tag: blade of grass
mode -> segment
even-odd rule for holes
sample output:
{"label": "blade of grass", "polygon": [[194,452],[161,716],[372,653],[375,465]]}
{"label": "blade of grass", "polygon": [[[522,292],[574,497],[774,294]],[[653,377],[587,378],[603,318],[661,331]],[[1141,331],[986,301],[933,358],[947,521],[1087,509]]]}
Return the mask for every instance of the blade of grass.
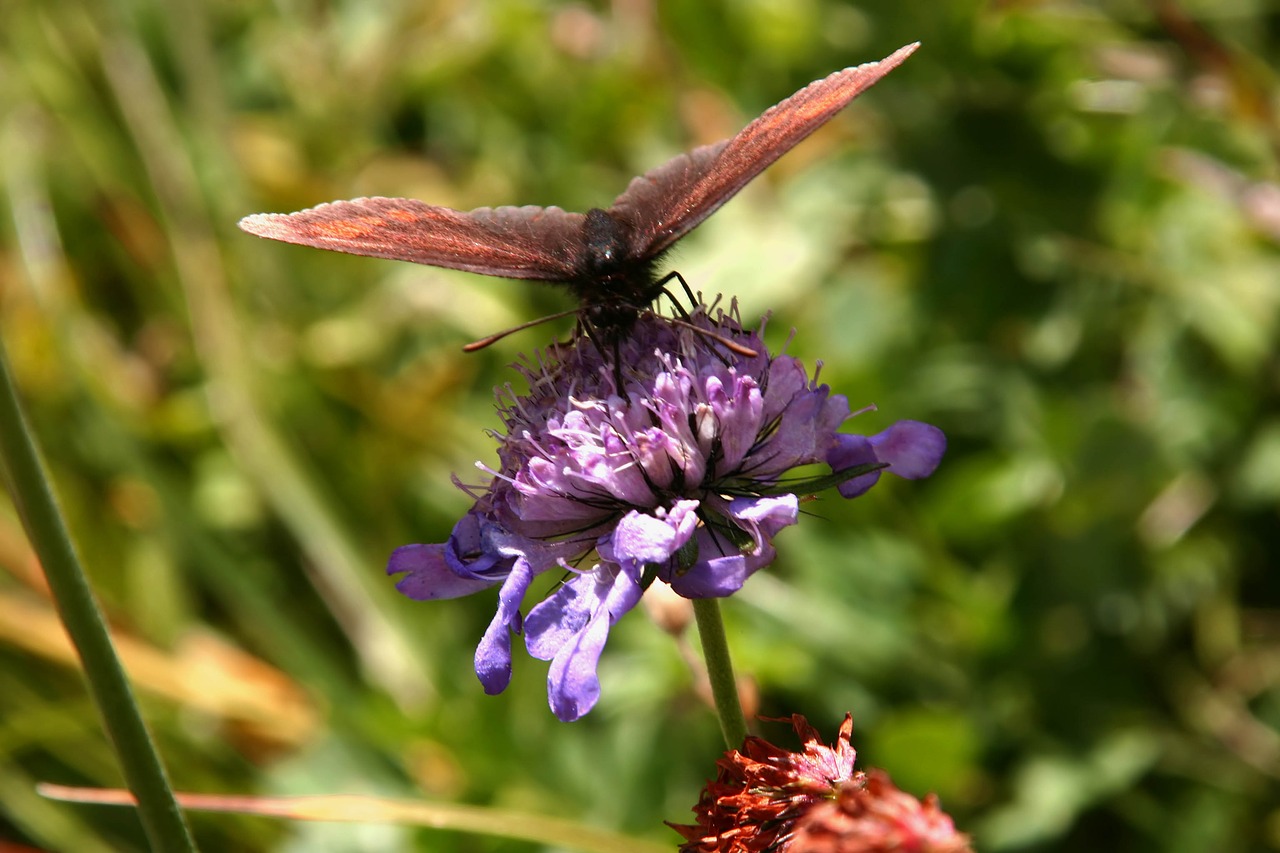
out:
{"label": "blade of grass", "polygon": [[[591,853],[659,853],[671,850],[671,845],[634,838],[564,820],[491,808],[363,796],[321,796],[267,797],[178,793],[178,797],[184,806],[192,810],[279,817],[295,820],[338,822],[392,823],[536,842],[558,849],[571,849]],[[42,784],[37,788],[43,796],[73,802],[113,805],[134,805],[132,798],[125,791]]]}
{"label": "blade of grass", "polygon": [[38,455],[38,449],[23,416],[2,344],[0,344],[0,456],[12,495],[42,566],[61,618],[81,660],[89,686],[118,755],[127,784],[137,798],[139,814],[152,848],[158,851],[196,851],[195,844],[171,790],[164,769],[122,667],[116,655],[101,612],[73,546]]}

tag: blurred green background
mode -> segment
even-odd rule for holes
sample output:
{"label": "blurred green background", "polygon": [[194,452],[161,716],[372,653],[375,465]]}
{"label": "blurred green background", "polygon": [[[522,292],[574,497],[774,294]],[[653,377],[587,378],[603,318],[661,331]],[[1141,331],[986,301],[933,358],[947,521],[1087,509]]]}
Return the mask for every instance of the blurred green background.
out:
{"label": "blurred green background", "polygon": [[[725,606],[737,666],[757,683],[761,715],[804,714],[829,737],[851,709],[860,757],[918,795],[935,790],[982,850],[1280,850],[1280,346],[1280,203],[1276,74],[1266,61],[1280,54],[1280,9],[1261,0],[1175,2],[615,2],[300,2],[7,0],[0,13],[0,329],[76,536],[178,788],[213,793],[367,793],[529,809],[672,843],[662,820],[684,821],[722,746],[677,645],[637,610],[618,625],[602,660],[603,701],[583,722],[559,724],[545,706],[545,665],[518,655],[511,689],[485,697],[470,662],[496,596],[433,604],[399,599],[382,569],[397,544],[441,541],[470,502],[449,480],[494,459],[492,394],[517,355],[568,329],[543,327],[466,357],[462,343],[570,303],[555,289],[268,243],[238,232],[238,217],[364,195],[407,195],[462,209],[500,203],[605,206],[633,176],[692,146],[723,138],[808,81],[920,39],[922,50],[683,241],[671,261],[697,289],[738,295],[747,322],[770,310],[769,342],[799,354],[854,405],[879,404],[852,426],[868,433],[904,416],[940,424],[951,440],[942,468],[927,482],[888,481],[853,503],[826,496],[778,542],[780,560]],[[121,782],[94,709],[67,654],[21,526],[7,501],[0,515],[0,841],[88,853],[144,849],[130,811],[44,802],[32,792],[36,780],[115,787]],[[529,844],[394,827],[293,824],[248,817],[193,815],[206,851],[535,851]]]}

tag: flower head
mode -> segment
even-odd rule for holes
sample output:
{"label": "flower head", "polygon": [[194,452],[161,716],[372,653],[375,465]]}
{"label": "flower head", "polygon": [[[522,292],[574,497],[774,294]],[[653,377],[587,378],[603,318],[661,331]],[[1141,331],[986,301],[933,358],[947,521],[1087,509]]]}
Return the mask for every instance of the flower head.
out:
{"label": "flower head", "polygon": [[[836,433],[851,414],[847,399],[812,381],[797,358],[768,354],[758,334],[742,330],[734,315],[700,308],[685,325],[642,316],[628,335],[602,348],[584,338],[549,350],[538,363],[519,366],[529,392],[499,391],[499,410],[507,431],[499,440],[499,469],[445,544],[402,546],[387,565],[401,593],[416,599],[452,598],[500,584],[498,611],[476,650],[476,672],[488,693],[503,691],[511,675],[511,635],[523,633],[530,655],[550,662],[550,705],[560,720],[574,720],[590,710],[600,696],[596,665],[612,625],[638,602],[645,588],[659,580],[685,598],[727,597],[774,557],[773,536],[798,520],[798,495],[835,485],[846,498],[864,493],[885,470],[911,478],[928,476],[940,460],[946,440],[934,426],[902,420],[875,437]],[[553,569],[570,577],[525,615],[520,607],[533,579]],[[783,479],[792,469],[815,463],[829,465],[832,475],[790,482]],[[724,345],[732,337],[750,356]]]}
{"label": "flower head", "polygon": [[799,714],[791,722],[804,743],[803,752],[791,752],[749,735],[741,751],[731,750],[719,762],[718,778],[706,786],[695,809],[696,825],[672,825],[686,840],[680,853],[840,853],[970,853],[967,837],[959,832],[932,795],[922,802],[895,787],[883,771],[854,772],[855,752],[850,743],[852,720],[847,714],[834,747],[821,744],[817,731]]}

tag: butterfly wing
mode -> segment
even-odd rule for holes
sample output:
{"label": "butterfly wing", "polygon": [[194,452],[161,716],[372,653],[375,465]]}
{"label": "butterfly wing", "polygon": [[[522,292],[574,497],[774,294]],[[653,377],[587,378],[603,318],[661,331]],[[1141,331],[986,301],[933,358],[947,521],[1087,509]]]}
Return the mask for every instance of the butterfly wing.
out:
{"label": "butterfly wing", "polygon": [[633,257],[655,257],[695,227],[776,160],[834,116],[850,102],[900,64],[919,47],[918,43],[901,48],[883,60],[845,69],[810,84],[768,110],[732,138],[698,148],[634,179],[615,201],[609,213],[630,225],[633,243],[630,250]]}
{"label": "butterfly wing", "polygon": [[506,278],[564,281],[574,278],[583,248],[583,215],[552,207],[514,207],[484,208],[462,212],[410,199],[377,197],[333,202],[295,213],[250,215],[239,222],[239,228],[260,237],[358,255],[400,260]]}

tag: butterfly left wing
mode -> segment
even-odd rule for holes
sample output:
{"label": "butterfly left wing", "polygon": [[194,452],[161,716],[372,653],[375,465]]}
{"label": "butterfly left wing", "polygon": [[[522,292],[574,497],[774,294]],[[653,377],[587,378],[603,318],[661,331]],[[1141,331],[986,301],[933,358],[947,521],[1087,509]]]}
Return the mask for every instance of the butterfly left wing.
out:
{"label": "butterfly left wing", "polygon": [[484,208],[463,212],[410,199],[373,197],[327,203],[292,214],[254,214],[239,221],[240,228],[256,236],[352,254],[400,260],[500,277],[552,281],[573,280],[582,250],[584,216],[554,207],[514,207]]}
{"label": "butterfly left wing", "polygon": [[918,48],[918,43],[902,47],[885,59],[838,71],[805,87],[767,111],[732,138],[695,149],[633,180],[608,211],[630,225],[633,242],[631,253],[642,258],[656,256],[690,231],[786,152],[823,125],[859,95],[899,65]]}

